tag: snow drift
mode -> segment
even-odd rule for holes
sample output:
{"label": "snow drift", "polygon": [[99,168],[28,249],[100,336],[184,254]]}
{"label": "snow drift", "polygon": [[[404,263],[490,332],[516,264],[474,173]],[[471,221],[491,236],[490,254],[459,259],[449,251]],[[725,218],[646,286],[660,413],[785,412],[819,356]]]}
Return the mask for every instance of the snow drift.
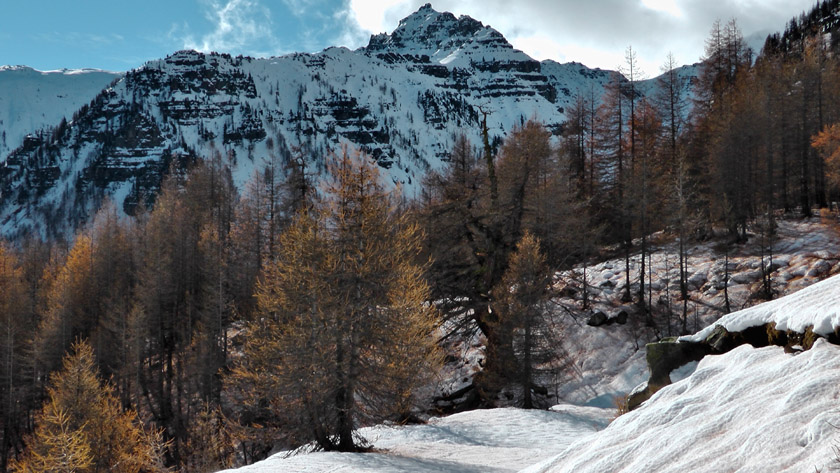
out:
{"label": "snow drift", "polygon": [[394,426],[378,426],[361,429],[361,434],[371,441],[376,451],[369,453],[350,453],[320,452],[290,456],[288,452],[281,452],[263,461],[235,470],[225,470],[230,473],[314,472],[440,472],[465,473],[514,472],[528,465],[562,451],[573,441],[591,435],[605,425],[610,415],[610,410],[589,407],[563,406],[554,411],[524,410],[511,408],[470,411],[442,418],[434,418],[424,425]]}
{"label": "snow drift", "polygon": [[[774,346],[756,349],[749,345],[743,345],[725,354],[705,357],[691,376],[662,389],[636,410],[620,417],[602,432],[575,444],[555,458],[524,470],[528,473],[645,472],[783,472],[824,471],[835,461],[833,446],[840,437],[840,347],[819,338],[809,351],[791,353]],[[717,323],[731,332],[774,322],[779,330],[803,331],[810,326],[816,334],[831,334],[839,324],[840,277],[833,277],[786,297],[727,315]],[[684,340],[701,341],[714,329],[713,325]]]}
{"label": "snow drift", "polygon": [[840,435],[836,426],[840,426],[840,348],[819,339],[811,350],[797,354],[787,354],[779,347],[754,348],[743,345],[724,355],[705,357],[690,377],[662,389],[638,409],[620,417],[601,433],[574,445],[556,458],[524,471],[528,473],[647,472],[797,472],[822,470],[833,462],[832,444]]}

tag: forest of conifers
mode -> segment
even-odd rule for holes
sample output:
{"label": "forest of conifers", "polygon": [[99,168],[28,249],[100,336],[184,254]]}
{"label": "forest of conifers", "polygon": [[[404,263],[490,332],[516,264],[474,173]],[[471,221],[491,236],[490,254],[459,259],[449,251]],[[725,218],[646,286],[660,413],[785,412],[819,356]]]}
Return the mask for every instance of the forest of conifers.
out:
{"label": "forest of conifers", "polygon": [[[171,172],[152,206],[127,219],[107,203],[71,241],[44,241],[34,238],[0,244],[0,470],[21,471],[109,471],[118,463],[122,471],[210,471],[260,459],[279,446],[294,447],[311,442],[324,449],[357,450],[366,445],[352,430],[382,420],[407,420],[428,409],[416,389],[430,384],[443,359],[438,341],[478,330],[487,342],[485,368],[473,381],[475,407],[505,404],[499,393],[511,388],[523,407],[542,407],[532,393],[544,369],[564,369],[562,343],[542,328],[554,271],[591,262],[605,246],[625,254],[626,301],[639,307],[636,316],[668,335],[686,332],[686,312],[671,314],[663,322],[645,299],[645,258],[648,235],[663,230],[680,244],[680,287],[686,300],[685,243],[717,237],[723,247],[744,241],[749,227],[772,235],[776,214],[807,215],[840,199],[840,36],[822,34],[837,30],[834,0],[791,22],[785,34],[770,36],[758,57],[747,47],[735,21],[713,25],[689,104],[680,101],[676,63],[668,57],[656,93],[644,98],[635,89],[640,74],[631,48],[624,68],[603,97],[579,96],[560,135],[553,138],[536,119],[521,124],[494,149],[484,129],[484,144],[457,139],[445,170],[427,175],[420,198],[409,202],[380,182],[370,159],[351,150],[328,158],[328,176],[311,176],[301,156],[285,161],[273,156],[245,188],[237,191],[222,157],[213,153],[184,172]],[[630,271],[630,254],[641,255],[641,271]]]}

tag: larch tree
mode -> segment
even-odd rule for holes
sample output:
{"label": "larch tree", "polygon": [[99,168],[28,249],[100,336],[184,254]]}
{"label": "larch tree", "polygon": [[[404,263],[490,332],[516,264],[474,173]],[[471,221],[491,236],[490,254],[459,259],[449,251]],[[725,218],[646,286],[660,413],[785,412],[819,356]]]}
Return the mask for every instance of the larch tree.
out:
{"label": "larch tree", "polygon": [[19,440],[27,417],[25,388],[26,358],[30,347],[28,342],[32,328],[31,314],[27,313],[27,297],[23,270],[13,250],[0,241],[0,307],[0,430],[0,471],[5,469],[10,451]]}
{"label": "larch tree", "polygon": [[25,457],[19,460],[13,460],[11,464],[11,471],[17,473],[73,473],[87,471],[92,464],[93,456],[87,440],[81,431],[71,429],[69,416],[58,409],[54,402],[45,406],[41,414],[40,422],[34,434],[32,441],[37,448],[33,446],[27,452]]}
{"label": "larch tree", "polygon": [[812,138],[812,146],[817,149],[824,162],[828,190],[830,195],[835,198],[840,194],[840,124],[836,123],[826,127]]}
{"label": "larch tree", "polygon": [[622,299],[625,303],[633,300],[630,291],[630,247],[632,240],[629,211],[630,203],[627,194],[632,168],[628,152],[629,134],[626,128],[629,114],[625,106],[624,90],[621,73],[614,73],[606,87],[605,92],[598,110],[598,126],[597,131],[599,150],[604,167],[604,172],[607,177],[604,188],[607,214],[607,226],[612,229],[610,238],[621,242],[624,247],[625,265],[625,283]]}
{"label": "larch tree", "polygon": [[[296,212],[310,205],[316,189],[312,175],[308,173],[306,157],[301,149],[293,147],[287,157],[286,149],[275,149],[275,141],[268,138],[269,156],[260,169],[256,170],[245,186],[242,196],[237,203],[234,221],[231,228],[231,247],[230,270],[239,275],[229,281],[235,308],[240,315],[246,318],[253,314],[255,305],[254,289],[260,273],[265,262],[275,257],[274,250],[277,237],[290,223]],[[281,163],[285,161],[285,177],[281,171]],[[281,146],[284,142],[278,138]]]}
{"label": "larch tree", "polygon": [[75,337],[89,335],[96,324],[97,311],[92,310],[97,290],[93,279],[94,255],[94,241],[89,235],[78,235],[70,252],[53,279],[46,296],[46,309],[34,337],[34,356],[39,376],[45,379],[47,374],[59,368],[64,354],[70,347]]}
{"label": "larch tree", "polygon": [[652,326],[653,322],[651,316],[651,301],[645,302],[646,295],[650,300],[650,291],[645,295],[646,263],[645,259],[650,257],[650,250],[648,236],[653,230],[655,223],[651,223],[651,215],[659,214],[659,208],[658,189],[661,166],[658,159],[660,154],[661,123],[657,112],[650,101],[642,98],[636,106],[635,128],[631,131],[636,143],[635,164],[632,177],[633,183],[628,193],[635,203],[631,208],[634,212],[633,226],[637,229],[635,233],[641,237],[640,256],[639,290],[637,303],[648,317],[647,323]]}
{"label": "larch tree", "polygon": [[111,385],[102,382],[98,377],[93,349],[85,342],[75,342],[72,347],[72,352],[63,361],[63,369],[52,376],[48,390],[48,398],[41,411],[36,417],[36,430],[22,458],[14,463],[12,471],[20,473],[55,472],[102,473],[113,471],[132,473],[165,471],[162,460],[162,452],[165,447],[159,431],[147,431],[142,428],[135,412],[123,411]]}
{"label": "larch tree", "polygon": [[[213,176],[217,171],[198,166],[188,176],[171,176],[163,185],[152,212],[148,215],[138,247],[138,266],[134,305],[131,312],[136,315],[139,340],[144,341],[137,348],[138,368],[137,373],[139,406],[159,425],[166,429],[167,438],[175,440],[169,452],[172,463],[180,463],[187,439],[189,418],[199,396],[209,397],[205,383],[211,381],[222,364],[221,355],[223,336],[217,323],[219,306],[218,295],[219,268],[212,265],[213,261],[220,263],[217,250],[222,250],[222,242],[217,231],[217,210],[224,205],[213,200],[223,198],[219,188],[213,189]],[[223,323],[229,318],[223,313]]]}
{"label": "larch tree", "polygon": [[323,198],[312,210],[299,214],[289,228],[278,238],[278,257],[268,265],[257,291],[259,320],[249,325],[250,334],[243,348],[243,355],[230,380],[231,388],[245,395],[247,402],[269,404],[294,442],[314,441],[324,450],[356,451],[363,445],[354,430],[362,425],[410,413],[414,389],[428,382],[440,359],[434,335],[438,320],[434,308],[428,303],[429,288],[423,277],[423,266],[416,263],[422,236],[418,226],[395,211],[394,197],[383,189],[376,167],[364,156],[352,157],[345,151],[329,168],[333,179],[325,186]]}
{"label": "larch tree", "polygon": [[[494,384],[499,388],[507,384],[515,384],[520,392],[522,407],[528,409],[536,407],[538,403],[534,397],[535,392],[546,391],[540,383],[547,381],[546,375],[564,370],[566,363],[557,326],[553,322],[549,305],[551,294],[552,273],[540,248],[540,240],[526,231],[510,258],[509,266],[502,279],[493,291],[495,300],[493,323],[499,333],[508,338],[506,345],[511,350],[507,357],[498,357],[497,363],[483,373],[484,382]],[[490,351],[499,345],[488,347]]]}
{"label": "larch tree", "polygon": [[568,118],[564,124],[562,135],[562,151],[567,157],[568,165],[568,177],[574,184],[581,196],[587,193],[587,179],[589,175],[587,163],[587,133],[590,128],[588,121],[589,104],[585,96],[578,94],[575,98],[575,102],[567,113]]}
{"label": "larch tree", "polygon": [[668,164],[667,168],[671,175],[676,174],[679,137],[683,129],[684,104],[681,99],[681,90],[687,81],[680,77],[677,62],[673,54],[668,52],[665,62],[661,68],[662,74],[657,81],[657,87],[654,99],[657,108],[661,116],[661,120],[665,133],[665,145],[663,149],[664,159]]}
{"label": "larch tree", "polygon": [[126,350],[129,336],[123,315],[129,310],[135,278],[133,254],[126,229],[117,214],[116,208],[110,203],[105,203],[95,217],[91,227],[78,235],[73,246],[46,294],[46,311],[34,336],[34,352],[39,370],[45,374],[60,367],[62,357],[75,338],[82,337],[90,339],[98,358],[99,366],[106,376],[115,376],[118,387],[124,389],[128,380],[124,368],[128,361]]}
{"label": "larch tree", "polygon": [[440,171],[432,171],[425,177],[422,206],[419,219],[425,229],[425,245],[432,260],[428,272],[433,298],[438,301],[439,307],[453,327],[463,328],[472,320],[476,320],[481,330],[481,316],[487,312],[489,291],[484,277],[490,258],[489,253],[495,239],[495,229],[492,223],[486,174],[479,162],[480,157],[474,153],[468,140],[464,135],[459,135],[456,139],[445,168]]}

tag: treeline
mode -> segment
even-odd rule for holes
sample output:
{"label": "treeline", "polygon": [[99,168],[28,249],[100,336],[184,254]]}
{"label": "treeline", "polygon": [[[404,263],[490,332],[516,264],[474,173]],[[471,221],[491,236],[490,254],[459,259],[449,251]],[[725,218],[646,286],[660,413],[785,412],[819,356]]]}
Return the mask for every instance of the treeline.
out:
{"label": "treeline", "polygon": [[[569,165],[568,173],[594,221],[604,228],[602,243],[618,243],[625,252],[625,302],[634,301],[650,317],[650,301],[645,302],[645,261],[649,252],[648,235],[667,228],[679,238],[680,300],[686,302],[685,239],[714,237],[716,228],[725,230],[724,247],[744,241],[756,232],[771,242],[776,211],[806,216],[838,199],[838,187],[831,158],[837,133],[830,125],[840,120],[840,65],[831,38],[823,28],[813,28],[810,35],[798,36],[796,51],[790,51],[794,35],[769,37],[763,54],[756,57],[745,42],[735,20],[724,24],[716,21],[706,42],[705,55],[694,78],[683,78],[669,55],[655,91],[642,97],[638,90],[639,73],[633,49],[628,48],[622,77],[617,75],[602,98],[579,95],[562,135],[562,150]],[[630,250],[640,252],[638,279],[631,285]],[[694,99],[690,102],[681,101],[680,91],[689,86]],[[811,16],[803,16],[800,24],[822,24]],[[685,331],[686,306],[684,302],[681,331]],[[769,282],[764,297],[773,297]],[[827,9],[822,3],[814,11]]]}

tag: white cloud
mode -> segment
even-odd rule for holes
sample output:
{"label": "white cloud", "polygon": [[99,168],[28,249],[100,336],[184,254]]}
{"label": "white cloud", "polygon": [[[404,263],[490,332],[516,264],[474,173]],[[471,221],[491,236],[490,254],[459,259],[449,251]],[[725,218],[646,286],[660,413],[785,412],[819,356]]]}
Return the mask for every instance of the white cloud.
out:
{"label": "white cloud", "polygon": [[[229,0],[222,2],[211,0],[208,4],[207,18],[214,26],[213,30],[197,39],[189,33],[181,38],[183,48],[206,52],[213,51],[265,55],[270,54],[278,42],[273,33],[269,9],[263,6],[256,0]],[[303,4],[299,1],[292,3]]]}
{"label": "white cloud", "polygon": [[338,11],[334,17],[344,26],[335,38],[338,45],[345,46],[353,49],[366,45],[370,35],[393,31],[397,26],[400,20],[419,8],[422,3],[420,0],[346,0],[346,7]]}
{"label": "white cloud", "polygon": [[409,0],[349,0],[349,10],[351,13],[351,17],[358,25],[363,30],[374,34],[384,32],[389,32],[395,28],[398,20],[406,16],[416,9],[413,5],[417,3]]}
{"label": "white cloud", "polygon": [[[519,0],[513,8],[509,0],[434,0],[433,7],[439,11],[449,11],[456,15],[468,15],[497,29],[517,48],[538,59],[553,59],[561,62],[576,61],[592,67],[614,69],[624,62],[624,50],[630,45],[637,52],[639,63],[649,76],[659,75],[660,66],[671,51],[680,63],[698,62],[703,52],[704,41],[715,19],[737,18],[745,36],[761,31],[775,31],[783,29],[787,20],[812,6],[814,0],[723,0],[712,2],[705,0],[591,0],[584,2],[577,0]],[[429,0],[348,0],[343,12],[345,28],[341,36],[342,44],[352,48],[364,45],[368,35],[395,30],[399,20],[414,11]]]}
{"label": "white cloud", "polygon": [[643,6],[656,11],[667,13],[676,18],[680,18],[684,17],[684,13],[675,0],[642,0]]}

